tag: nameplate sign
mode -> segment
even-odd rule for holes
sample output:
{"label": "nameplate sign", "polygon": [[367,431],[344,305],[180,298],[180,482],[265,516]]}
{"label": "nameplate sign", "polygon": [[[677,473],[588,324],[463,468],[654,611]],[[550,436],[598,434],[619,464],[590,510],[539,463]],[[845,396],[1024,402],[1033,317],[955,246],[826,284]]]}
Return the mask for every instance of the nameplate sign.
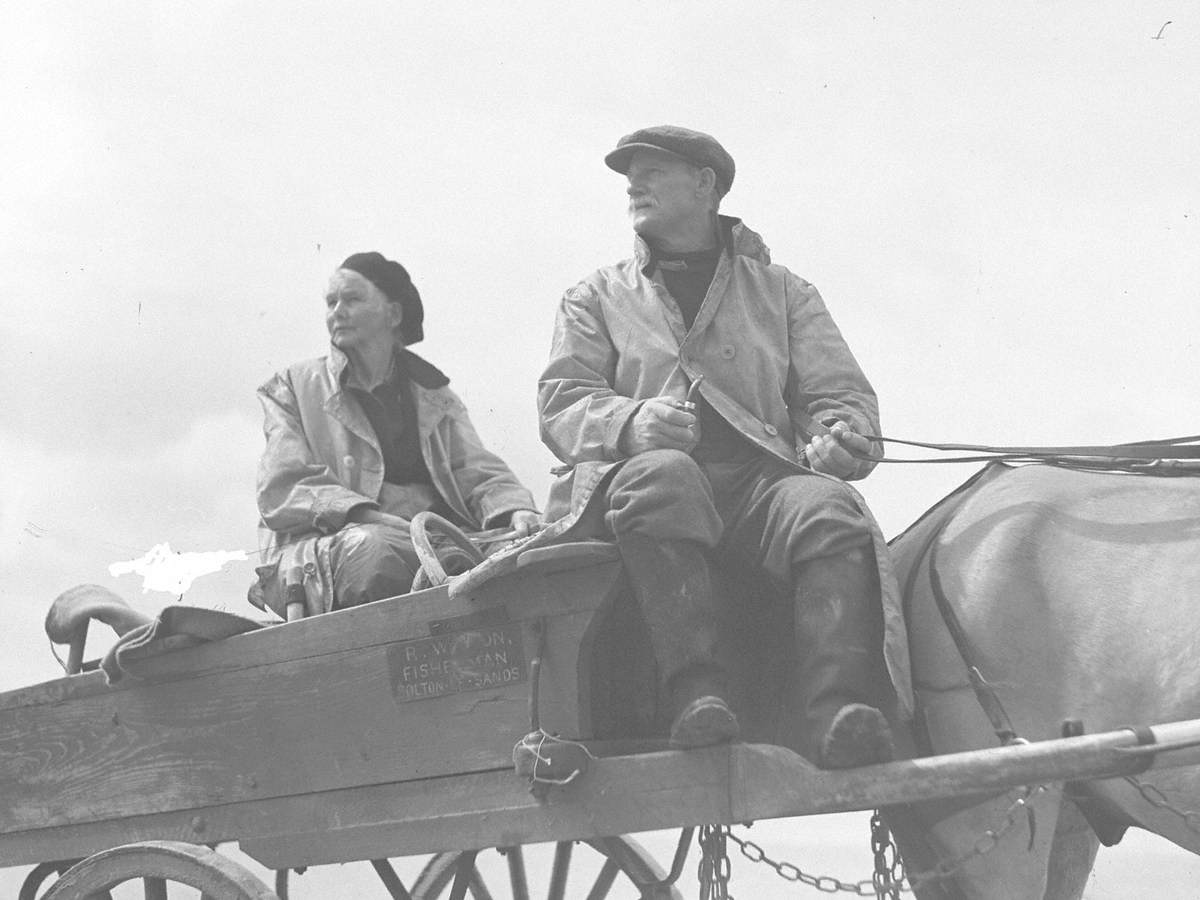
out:
{"label": "nameplate sign", "polygon": [[387,649],[394,697],[400,702],[413,702],[461,692],[493,689],[526,681],[528,673],[523,654],[520,624],[509,623],[483,626],[479,628],[444,633],[436,636],[393,644]]}

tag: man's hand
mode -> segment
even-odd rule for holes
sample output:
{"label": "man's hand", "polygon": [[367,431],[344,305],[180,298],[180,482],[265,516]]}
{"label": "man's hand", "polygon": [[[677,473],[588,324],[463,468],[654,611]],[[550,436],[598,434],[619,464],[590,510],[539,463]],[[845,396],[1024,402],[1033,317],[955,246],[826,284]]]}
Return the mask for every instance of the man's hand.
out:
{"label": "man's hand", "polygon": [[541,529],[542,525],[542,519],[540,514],[532,510],[516,510],[511,514],[510,525],[512,530],[519,537],[527,536]]}
{"label": "man's hand", "polygon": [[699,441],[699,422],[694,412],[679,408],[678,401],[668,395],[644,401],[636,414],[626,427],[621,440],[621,449],[630,456],[657,449],[676,449],[689,453]]}
{"label": "man's hand", "polygon": [[845,479],[856,470],[862,456],[870,455],[872,445],[868,439],[855,433],[844,422],[836,422],[831,428],[828,434],[815,436],[803,450],[804,456],[810,468],[815,471]]}

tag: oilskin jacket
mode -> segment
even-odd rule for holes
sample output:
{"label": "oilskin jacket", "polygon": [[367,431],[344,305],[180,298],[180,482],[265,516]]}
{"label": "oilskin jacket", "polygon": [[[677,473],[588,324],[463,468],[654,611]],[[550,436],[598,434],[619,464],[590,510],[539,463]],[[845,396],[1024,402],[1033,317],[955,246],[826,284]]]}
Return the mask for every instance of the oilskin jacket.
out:
{"label": "oilskin jacket", "polygon": [[[361,405],[341,382],[348,360],[340,350],[331,347],[330,356],[297,363],[272,377],[257,390],[263,410],[266,445],[258,467],[257,490],[261,559],[258,590],[251,588],[251,602],[276,607],[279,599],[270,595],[279,588],[276,573],[303,571],[310,612],[330,609],[332,580],[324,537],[340,531],[350,510],[364,505],[408,518],[437,500],[427,487],[384,483],[384,460],[380,443]],[[413,386],[421,451],[438,495],[469,530],[481,530],[516,510],[537,508],[532,496],[500,458],[485,448],[470,421],[466,408],[438,369],[405,349],[405,364]]]}
{"label": "oilskin jacket", "polygon": [[[839,419],[861,434],[879,434],[877,397],[813,286],[781,266],[773,265],[763,239],[736,219],[720,217],[726,245],[691,330],[657,272],[651,268],[650,248],[638,237],[633,258],[599,270],[565,293],[559,308],[549,361],[538,385],[541,438],[562,462],[547,505],[546,516],[558,533],[570,530],[607,474],[626,457],[619,445],[621,434],[646,399],[667,395],[683,401],[690,385],[700,380],[698,390],[714,409],[763,452],[812,477],[827,477],[805,467],[801,450],[810,438]],[[887,643],[885,651],[902,706],[911,709],[906,637],[897,588],[882,533],[859,498],[873,531],[883,586]],[[862,478],[875,463],[863,460],[849,478]]]}
{"label": "oilskin jacket", "polygon": [[[567,468],[551,493],[547,519],[578,512],[607,468],[623,458],[619,437],[644,400],[664,395],[683,400],[691,383],[703,377],[698,389],[707,401],[748,440],[772,456],[805,472],[798,449],[838,419],[859,433],[878,433],[878,406],[874,392],[813,286],[781,266],[773,265],[762,239],[739,221],[722,217],[729,240],[691,330],[657,273],[647,271],[651,250],[638,237],[633,258],[596,272],[567,292],[560,306],[549,362],[538,385],[542,439]],[[850,478],[868,475],[875,463],[864,460]]]}

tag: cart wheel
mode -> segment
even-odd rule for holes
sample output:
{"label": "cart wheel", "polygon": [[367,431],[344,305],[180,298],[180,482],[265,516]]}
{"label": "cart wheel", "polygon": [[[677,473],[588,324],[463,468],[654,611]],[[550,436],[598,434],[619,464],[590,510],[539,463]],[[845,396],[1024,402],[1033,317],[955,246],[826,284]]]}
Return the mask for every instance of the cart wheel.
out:
{"label": "cart wheel", "polygon": [[[664,872],[637,842],[627,837],[608,837],[579,842],[589,846],[605,859],[585,895],[582,886],[572,886],[568,896],[567,885],[575,842],[563,841],[554,845],[553,864],[545,891],[546,900],[562,900],[566,897],[600,900],[606,898],[620,874],[638,890],[641,900],[680,900],[681,895],[674,885],[662,883]],[[427,864],[415,883],[412,893],[413,900],[466,900],[497,900],[501,897],[510,897],[514,900],[529,900],[532,896],[522,846],[496,848],[506,859],[511,893],[497,893],[499,885],[486,883],[475,862],[476,852],[451,852],[438,854]]]}
{"label": "cart wheel", "polygon": [[96,854],[71,867],[44,896],[42,900],[77,900],[95,895],[106,896],[107,890],[136,879],[143,880],[145,900],[166,900],[168,882],[199,889],[205,900],[278,900],[275,894],[245,868],[206,847],[175,841],[149,841],[116,847]]}
{"label": "cart wheel", "polygon": [[[42,863],[34,867],[27,875],[23,882],[18,895],[18,900],[37,900],[42,884],[51,878],[56,878],[65,872],[80,860],[72,860]],[[102,900],[108,900],[105,894],[101,894]]]}

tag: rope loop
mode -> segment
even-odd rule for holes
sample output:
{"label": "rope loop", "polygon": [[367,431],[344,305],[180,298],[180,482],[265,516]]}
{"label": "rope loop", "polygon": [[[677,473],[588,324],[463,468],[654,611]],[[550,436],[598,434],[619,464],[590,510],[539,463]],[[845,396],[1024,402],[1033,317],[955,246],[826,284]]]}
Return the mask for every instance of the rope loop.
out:
{"label": "rope loop", "polygon": [[443,584],[450,578],[429,533],[430,527],[435,527],[445,537],[459,553],[455,554],[442,550],[448,561],[455,563],[453,567],[464,571],[482,562],[485,556],[463,531],[443,517],[429,511],[423,511],[414,516],[410,524],[410,532],[414,550],[421,564],[420,572],[414,582],[414,589],[418,589],[418,579],[422,587],[426,582],[434,587]]}

